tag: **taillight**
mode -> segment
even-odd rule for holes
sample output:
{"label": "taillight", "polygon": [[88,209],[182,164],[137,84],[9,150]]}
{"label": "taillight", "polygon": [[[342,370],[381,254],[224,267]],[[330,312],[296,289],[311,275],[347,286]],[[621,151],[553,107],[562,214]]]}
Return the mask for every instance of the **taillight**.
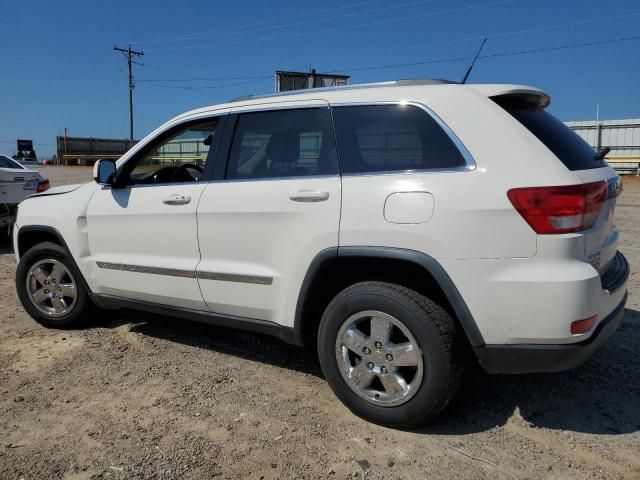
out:
{"label": "taillight", "polygon": [[50,181],[47,179],[46,179],[38,182],[36,190],[36,192],[42,192],[48,190],[50,187]]}
{"label": "taillight", "polygon": [[594,225],[598,215],[607,197],[607,181],[565,186],[515,188],[508,191],[508,198],[516,209],[533,229],[537,234],[555,234],[576,232],[588,229]]}

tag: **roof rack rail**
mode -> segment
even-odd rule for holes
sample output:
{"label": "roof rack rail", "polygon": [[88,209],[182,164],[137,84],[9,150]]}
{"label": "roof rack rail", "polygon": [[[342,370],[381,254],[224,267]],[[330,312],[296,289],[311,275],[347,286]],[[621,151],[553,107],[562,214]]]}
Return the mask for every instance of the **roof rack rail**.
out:
{"label": "roof rack rail", "polygon": [[456,84],[460,82],[440,79],[407,79],[400,80],[372,83],[356,84],[340,86],[317,88],[292,90],[283,92],[259,95],[246,95],[232,98],[227,103],[231,103],[249,100],[294,95],[298,95],[311,92],[312,91],[317,92],[334,91],[354,89],[373,88],[393,86],[414,86],[429,85]]}

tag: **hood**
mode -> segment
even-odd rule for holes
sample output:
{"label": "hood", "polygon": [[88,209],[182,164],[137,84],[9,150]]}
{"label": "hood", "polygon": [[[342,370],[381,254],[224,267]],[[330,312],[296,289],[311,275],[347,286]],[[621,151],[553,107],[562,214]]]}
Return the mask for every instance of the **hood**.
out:
{"label": "hood", "polygon": [[57,195],[69,193],[76,190],[87,183],[79,183],[81,184],[76,184],[59,186],[51,188],[43,192],[28,196],[27,198],[32,198],[53,195]]}

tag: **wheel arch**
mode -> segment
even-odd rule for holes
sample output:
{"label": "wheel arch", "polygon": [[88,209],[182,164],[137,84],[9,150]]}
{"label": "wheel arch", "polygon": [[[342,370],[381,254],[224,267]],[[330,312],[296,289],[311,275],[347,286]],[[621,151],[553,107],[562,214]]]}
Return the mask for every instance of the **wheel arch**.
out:
{"label": "wheel arch", "polygon": [[46,242],[51,242],[59,245],[67,250],[67,252],[70,252],[65,240],[57,229],[53,227],[44,225],[25,225],[27,226],[20,227],[17,233],[16,252],[18,259],[22,257],[26,251],[39,243]]}
{"label": "wheel arch", "polygon": [[86,289],[90,297],[93,297],[93,292],[85,278],[65,240],[61,233],[54,227],[46,225],[26,225],[19,228],[17,235],[15,246],[16,250],[16,255],[18,260],[31,248],[39,243],[48,242],[54,243],[62,247],[67,253],[73,265],[80,277],[79,282],[80,280]]}
{"label": "wheel arch", "polygon": [[463,330],[471,347],[484,345],[484,340],[478,327],[462,296],[449,276],[437,260],[421,251],[390,247],[360,246],[332,247],[321,251],[310,264],[299,292],[294,320],[294,343],[313,347],[320,319],[324,310],[333,297],[347,286],[363,281],[380,280],[399,284],[417,291],[437,302],[451,314]]}

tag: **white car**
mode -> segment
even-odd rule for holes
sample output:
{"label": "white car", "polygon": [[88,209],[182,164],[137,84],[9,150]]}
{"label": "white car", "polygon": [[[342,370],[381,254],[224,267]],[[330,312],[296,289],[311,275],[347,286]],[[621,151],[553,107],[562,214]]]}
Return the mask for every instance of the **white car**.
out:
{"label": "white car", "polygon": [[493,373],[550,372],[578,366],[616,329],[623,315],[629,266],[619,251],[613,212],[621,181],[595,151],[545,110],[550,98],[537,88],[513,85],[465,85],[429,80],[351,86],[246,98],[185,113],[159,127],[116,162],[104,159],[95,166],[93,184],[53,189],[21,203],[13,240],[18,261],[17,288],[21,303],[34,319],[50,327],[67,327],[88,318],[93,307],[108,309],[126,307],[275,335],[286,342],[317,348],[322,370],[336,395],[355,413],[380,424],[405,427],[430,420],[447,405],[459,385],[465,350],[473,352],[483,367]]}
{"label": "white car", "polygon": [[13,222],[17,205],[28,195],[45,191],[49,188],[49,181],[36,171],[30,170],[17,161],[5,155],[0,155],[0,230],[4,231],[6,228],[10,228]]}
{"label": "white car", "polygon": [[28,195],[45,191],[50,187],[49,181],[38,172],[27,168],[19,162],[5,155],[0,155],[0,203],[11,204],[17,204]]}

